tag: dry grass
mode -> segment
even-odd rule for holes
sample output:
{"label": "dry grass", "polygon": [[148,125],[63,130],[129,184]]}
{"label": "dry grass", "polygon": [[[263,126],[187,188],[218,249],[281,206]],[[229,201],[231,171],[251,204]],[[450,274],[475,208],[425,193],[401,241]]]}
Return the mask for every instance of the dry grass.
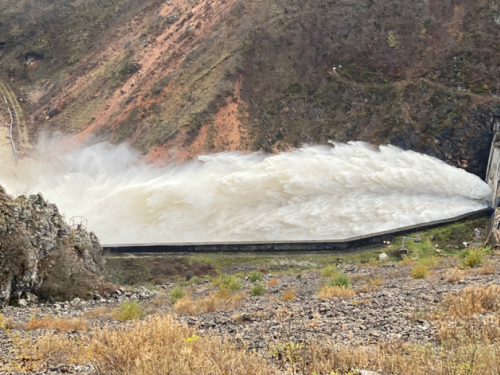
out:
{"label": "dry grass", "polygon": [[151,301],[151,303],[154,307],[159,308],[157,307],[165,306],[170,304],[170,302],[169,295],[168,297],[165,293],[161,293]]}
{"label": "dry grass", "polygon": [[406,257],[398,263],[402,266],[412,266],[416,264],[416,261],[412,259]]}
{"label": "dry grass", "polygon": [[457,282],[463,279],[467,274],[465,271],[457,268],[454,268],[447,271],[445,277],[447,282],[452,283]]}
{"label": "dry grass", "polygon": [[500,343],[491,344],[487,343],[477,343],[473,345],[467,342],[451,341],[436,348],[429,345],[425,346],[414,345],[402,342],[384,343],[378,345],[364,346],[342,346],[332,340],[326,340],[309,342],[305,345],[292,343],[281,344],[273,353],[276,361],[282,362],[281,366],[287,365],[294,370],[289,373],[326,374],[353,374],[352,369],[361,369],[379,374],[446,375],[498,375],[500,371]]}
{"label": "dry grass", "polygon": [[278,280],[275,278],[274,278],[270,280],[266,283],[267,287],[271,287],[278,284]]}
{"label": "dry grass", "polygon": [[271,374],[276,373],[269,363],[261,357],[245,350],[217,337],[198,337],[194,328],[174,322],[172,317],[156,316],[137,322],[120,330],[106,328],[94,331],[92,337],[73,339],[57,335],[47,335],[37,340],[36,344],[23,353],[33,361],[57,360],[57,363],[85,363],[90,360],[98,373],[110,375],[126,374],[131,375],[148,375],[167,374],[174,375],[197,374],[211,374],[215,375],[232,374],[236,375]]}
{"label": "dry grass", "polygon": [[493,342],[500,338],[500,313],[485,315],[473,315],[463,320],[449,319],[449,315],[446,320],[444,318],[439,328],[437,336],[441,342],[447,342],[451,340],[458,341],[467,338],[473,342],[479,341],[488,342]]}
{"label": "dry grass", "polygon": [[22,344],[23,358],[30,358],[31,362],[26,369],[33,371],[39,370],[39,366],[45,362],[50,362],[58,364],[69,364],[73,365],[82,364],[93,357],[88,347],[88,338],[82,340],[62,334],[47,334],[37,339],[35,346],[32,342]]}
{"label": "dry grass", "polygon": [[358,273],[354,273],[356,274],[349,275],[349,278],[353,284],[357,284],[368,281],[367,280],[367,276],[366,274]]}
{"label": "dry grass", "polygon": [[[111,375],[125,374],[136,375],[168,374],[175,375],[193,374],[236,375],[267,374],[272,375],[297,373],[310,374],[347,374],[356,368],[383,374],[442,375],[499,375],[500,368],[500,314],[491,314],[484,316],[475,315],[462,320],[447,321],[440,326],[438,333],[439,345],[412,344],[399,341],[366,346],[340,344],[327,338],[320,341],[306,340],[299,343],[289,342],[276,342],[271,349],[272,361],[234,345],[216,336],[199,337],[194,328],[174,322],[171,316],[157,316],[134,322],[119,330],[108,328],[94,331],[91,336],[70,337],[65,334],[48,334],[36,340],[27,339],[21,350],[24,359],[36,364],[54,361],[58,364],[83,364],[90,361],[99,373]],[[240,314],[233,315],[231,319],[243,321],[255,317],[268,318],[267,314],[257,313],[248,315]],[[368,303],[371,300],[355,300],[355,304]],[[496,291],[492,289],[485,292],[490,294]],[[289,372],[283,372],[282,368],[288,368]]]}
{"label": "dry grass", "polygon": [[345,297],[353,297],[356,293],[352,290],[353,289],[336,286],[323,286],[319,291],[317,295],[317,297],[322,299],[324,298]]}
{"label": "dry grass", "polygon": [[378,277],[374,279],[370,279],[369,282],[369,284],[374,286],[378,287],[382,286],[384,280],[382,278]]}
{"label": "dry grass", "polygon": [[378,291],[380,288],[377,286],[370,284],[364,284],[366,285],[362,285],[355,288],[354,291],[357,294],[369,293]]}
{"label": "dry grass", "polygon": [[379,277],[378,277],[374,279],[369,279],[367,284],[361,285],[355,288],[355,290],[354,290],[356,294],[369,293],[378,291],[383,283],[383,279]]}
{"label": "dry grass", "polygon": [[500,308],[500,286],[495,285],[486,286],[482,285],[472,286],[466,288],[460,292],[456,293],[448,293],[445,297],[445,302],[451,315],[460,318],[464,318],[479,313],[490,311],[498,311]]}
{"label": "dry grass", "polygon": [[87,323],[83,320],[79,318],[68,319],[66,318],[61,318],[43,317],[41,318],[34,318],[29,321],[23,328],[27,330],[43,329],[52,330],[58,332],[81,331],[86,332],[88,328]]}
{"label": "dry grass", "polygon": [[221,294],[217,293],[201,299],[194,300],[189,296],[183,298],[176,302],[174,306],[174,311],[179,315],[195,315],[224,310],[228,310],[238,308],[242,301],[246,299],[246,296],[242,293],[236,293],[228,296],[224,291]]}
{"label": "dry grass", "polygon": [[110,307],[101,306],[96,308],[92,310],[83,314],[83,318],[87,320],[94,319],[109,319],[111,318],[112,310]]}
{"label": "dry grass", "polygon": [[282,301],[288,301],[292,300],[296,298],[296,294],[294,290],[292,289],[287,289],[283,294],[281,298]]}
{"label": "dry grass", "polygon": [[12,319],[9,319],[5,318],[0,312],[0,330],[7,330],[15,328],[15,325]]}
{"label": "dry grass", "polygon": [[248,295],[243,292],[238,292],[232,294],[229,299],[234,302],[240,303],[241,302],[248,299]]}
{"label": "dry grass", "polygon": [[488,263],[490,264],[486,264],[476,270],[477,274],[482,275],[491,275],[496,273],[497,265],[497,263]]}

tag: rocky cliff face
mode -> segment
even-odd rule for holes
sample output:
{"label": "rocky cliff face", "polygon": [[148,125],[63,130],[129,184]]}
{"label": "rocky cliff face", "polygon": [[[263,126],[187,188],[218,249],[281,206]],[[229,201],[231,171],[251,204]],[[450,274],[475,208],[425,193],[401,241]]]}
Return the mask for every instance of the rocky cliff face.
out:
{"label": "rocky cliff face", "polygon": [[42,298],[52,300],[85,297],[89,291],[103,288],[106,284],[102,276],[104,269],[104,261],[101,254],[102,249],[96,236],[83,230],[73,230],[65,223],[56,206],[45,201],[41,194],[13,199],[7,195],[4,189],[0,186],[0,306],[32,294]]}
{"label": "rocky cliff face", "polygon": [[308,143],[359,140],[380,144],[388,143],[429,154],[479,175],[484,174],[493,123],[499,119],[499,53],[500,8],[495,2],[483,0],[429,1],[316,0],[300,1],[201,0],[141,1],[119,0],[109,1],[41,0],[37,2],[7,0],[0,4],[0,89],[10,93],[17,118],[26,120],[16,128],[33,135],[41,129],[78,133],[82,140],[90,135],[117,143],[126,140],[154,159],[160,157],[184,160],[197,154],[229,150],[258,150],[277,152]]}

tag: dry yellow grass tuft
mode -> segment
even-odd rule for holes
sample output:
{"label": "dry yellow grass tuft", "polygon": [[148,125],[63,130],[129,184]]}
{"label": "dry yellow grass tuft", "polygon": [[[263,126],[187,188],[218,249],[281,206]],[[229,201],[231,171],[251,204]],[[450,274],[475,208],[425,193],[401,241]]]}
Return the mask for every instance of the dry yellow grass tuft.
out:
{"label": "dry yellow grass tuft", "polygon": [[323,298],[344,297],[352,297],[356,294],[355,293],[352,289],[348,288],[341,287],[335,286],[323,286],[319,291],[317,295],[318,298]]}
{"label": "dry yellow grass tuft", "polygon": [[221,310],[230,310],[239,307],[241,301],[245,300],[246,296],[242,293],[228,294],[227,296],[225,292],[221,294],[217,293],[201,299],[193,300],[189,295],[177,301],[174,307],[174,311],[179,315],[194,315],[218,311]]}
{"label": "dry yellow grass tuft", "polygon": [[491,275],[496,273],[497,265],[496,263],[488,263],[490,264],[485,264],[485,265],[477,269],[477,274],[482,275]]}
{"label": "dry yellow grass tuft", "polygon": [[236,292],[231,295],[229,299],[234,303],[239,303],[243,301],[248,299],[248,296],[243,292]]}
{"label": "dry yellow grass tuft", "polygon": [[281,298],[282,301],[287,301],[292,300],[296,298],[296,294],[294,290],[292,289],[287,289],[283,294]]}
{"label": "dry yellow grass tuft", "polygon": [[472,345],[468,342],[452,341],[436,348],[430,345],[418,345],[401,342],[383,343],[377,345],[359,346],[340,345],[332,340],[328,339],[310,342],[305,345],[296,343],[281,343],[272,354],[276,361],[282,361],[281,367],[287,366],[306,371],[300,373],[315,374],[353,374],[352,369],[363,369],[368,373],[427,375],[447,375],[451,374],[462,375],[498,375],[500,368],[500,343],[493,344],[478,342]]}
{"label": "dry yellow grass tuft", "polygon": [[40,361],[55,360],[59,363],[86,363],[90,361],[98,373],[113,375],[123,374],[134,375],[148,375],[167,374],[174,375],[197,374],[212,374],[216,375],[231,374],[237,375],[270,374],[277,373],[266,360],[254,353],[245,350],[217,337],[199,337],[195,329],[175,322],[171,316],[154,316],[141,321],[137,321],[123,329],[118,330],[109,328],[94,331],[92,335],[77,339],[70,338],[60,335],[46,335],[37,340],[35,344],[25,349],[23,354],[33,362]]}
{"label": "dry yellow grass tuft", "polygon": [[460,318],[464,318],[478,313],[482,313],[488,311],[498,311],[500,308],[500,286],[496,285],[484,286],[483,284],[478,286],[471,286],[466,288],[460,292],[456,293],[448,293],[445,297],[445,301],[451,315]]}
{"label": "dry yellow grass tuft", "polygon": [[105,329],[95,333],[91,347],[93,354],[93,362],[98,372],[112,375],[116,374],[143,375],[169,374],[173,375],[196,374],[240,374],[244,375],[257,374],[269,374],[273,371],[266,362],[258,355],[239,349],[234,345],[215,337],[199,337],[194,329],[174,322],[171,317],[163,317],[157,316],[138,323],[128,329],[122,331],[110,330]]}
{"label": "dry yellow grass tuft", "polygon": [[378,287],[382,286],[384,280],[382,278],[378,277],[374,279],[370,279],[369,282],[372,285]]}
{"label": "dry yellow grass tuft", "polygon": [[95,308],[90,311],[83,314],[83,318],[86,319],[108,319],[110,318],[112,313],[112,309],[109,307],[101,306],[96,308]]}
{"label": "dry yellow grass tuft", "polygon": [[6,319],[0,312],[0,330],[6,330],[14,328],[14,324],[12,320],[10,319]]}
{"label": "dry yellow grass tuft", "polygon": [[[271,352],[272,360],[232,344],[217,336],[198,336],[194,328],[176,323],[171,316],[156,316],[133,322],[121,329],[109,328],[95,330],[91,335],[84,334],[79,337],[71,337],[66,334],[46,334],[34,342],[28,337],[20,347],[21,358],[37,371],[33,364],[39,365],[47,361],[54,361],[59,364],[84,364],[90,362],[98,373],[113,375],[123,374],[138,375],[168,374],[173,375],[189,374],[274,375],[283,374],[282,368],[292,368],[290,373],[300,371],[305,374],[346,374],[357,368],[380,373],[424,375],[430,374],[437,375],[498,375],[500,371],[500,314],[490,314],[486,316],[473,316],[464,321],[447,322],[439,329],[438,336],[441,345],[412,344],[399,341],[362,346],[342,345],[327,338],[320,341],[290,342],[277,342]],[[242,314],[235,314],[232,319],[248,319]],[[356,300],[356,304],[369,302],[369,300]]]}
{"label": "dry yellow grass tuft", "polygon": [[53,361],[60,364],[69,364],[73,365],[82,364],[93,358],[91,352],[88,347],[89,345],[89,340],[86,336],[82,340],[70,337],[64,334],[47,334],[37,339],[35,345],[31,342],[26,342],[22,345],[23,357],[31,360],[31,371],[41,370],[37,367],[46,361]]}
{"label": "dry yellow grass tuft", "polygon": [[457,341],[467,338],[472,342],[480,340],[486,342],[493,342],[500,339],[500,313],[493,313],[495,314],[479,315],[474,315],[462,320],[452,319],[450,320],[448,315],[447,319],[443,319],[438,331],[437,338],[442,342],[448,342],[452,340]]}
{"label": "dry yellow grass tuft", "polygon": [[447,271],[445,277],[447,282],[452,283],[457,282],[461,280],[466,276],[466,272],[463,270],[456,268],[454,268]]}
{"label": "dry yellow grass tuft", "polygon": [[355,290],[354,290],[356,294],[369,293],[378,291],[383,283],[383,279],[379,277],[378,277],[374,279],[369,279],[367,284],[361,285],[355,288]]}
{"label": "dry yellow grass tuft", "polygon": [[44,329],[54,330],[58,332],[79,331],[87,332],[88,327],[87,323],[83,320],[78,318],[69,319],[65,318],[60,318],[44,317],[42,318],[34,318],[29,321],[23,328],[27,330]]}
{"label": "dry yellow grass tuft", "polygon": [[229,289],[222,287],[221,287],[217,290],[216,294],[217,298],[223,299],[227,299],[231,298],[231,291],[229,291]]}
{"label": "dry yellow grass tuft", "polygon": [[265,284],[269,287],[271,287],[278,284],[278,280],[275,278],[274,278],[270,280]]}

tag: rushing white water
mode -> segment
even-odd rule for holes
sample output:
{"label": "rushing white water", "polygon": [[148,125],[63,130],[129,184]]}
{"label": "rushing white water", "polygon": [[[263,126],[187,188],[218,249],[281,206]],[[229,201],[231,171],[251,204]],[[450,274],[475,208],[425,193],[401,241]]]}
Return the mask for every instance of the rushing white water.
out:
{"label": "rushing white water", "polygon": [[428,156],[390,146],[375,147],[359,142],[326,146],[312,146],[275,155],[226,153],[204,156],[180,166],[171,166],[160,169],[140,162],[137,154],[125,145],[113,146],[105,143],[63,151],[60,142],[41,142],[32,159],[24,159],[18,164],[15,177],[10,168],[0,168],[0,181],[11,193],[42,192],[45,197],[57,204],[67,217],[81,215],[88,219],[90,228],[106,243],[204,242],[208,241],[329,239],[344,238],[455,216],[485,207],[484,200],[490,193],[489,187],[478,177]]}

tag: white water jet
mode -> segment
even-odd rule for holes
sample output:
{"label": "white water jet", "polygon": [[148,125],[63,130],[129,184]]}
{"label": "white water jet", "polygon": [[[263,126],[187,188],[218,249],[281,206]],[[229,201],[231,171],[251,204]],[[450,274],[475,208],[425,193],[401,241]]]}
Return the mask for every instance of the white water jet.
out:
{"label": "white water jet", "polygon": [[341,239],[455,216],[486,207],[484,200],[490,196],[490,189],[480,178],[429,156],[388,146],[374,147],[362,142],[324,146],[311,146],[275,155],[232,153],[223,153],[200,157],[183,165],[158,168],[139,162],[139,155],[126,145],[114,146],[104,143],[63,152],[62,141],[40,142],[33,157],[21,160],[14,176],[11,168],[0,168],[0,181],[11,193],[42,192],[45,197],[57,204],[66,217],[81,215],[88,219],[90,228],[98,235],[103,243],[141,243]]}

